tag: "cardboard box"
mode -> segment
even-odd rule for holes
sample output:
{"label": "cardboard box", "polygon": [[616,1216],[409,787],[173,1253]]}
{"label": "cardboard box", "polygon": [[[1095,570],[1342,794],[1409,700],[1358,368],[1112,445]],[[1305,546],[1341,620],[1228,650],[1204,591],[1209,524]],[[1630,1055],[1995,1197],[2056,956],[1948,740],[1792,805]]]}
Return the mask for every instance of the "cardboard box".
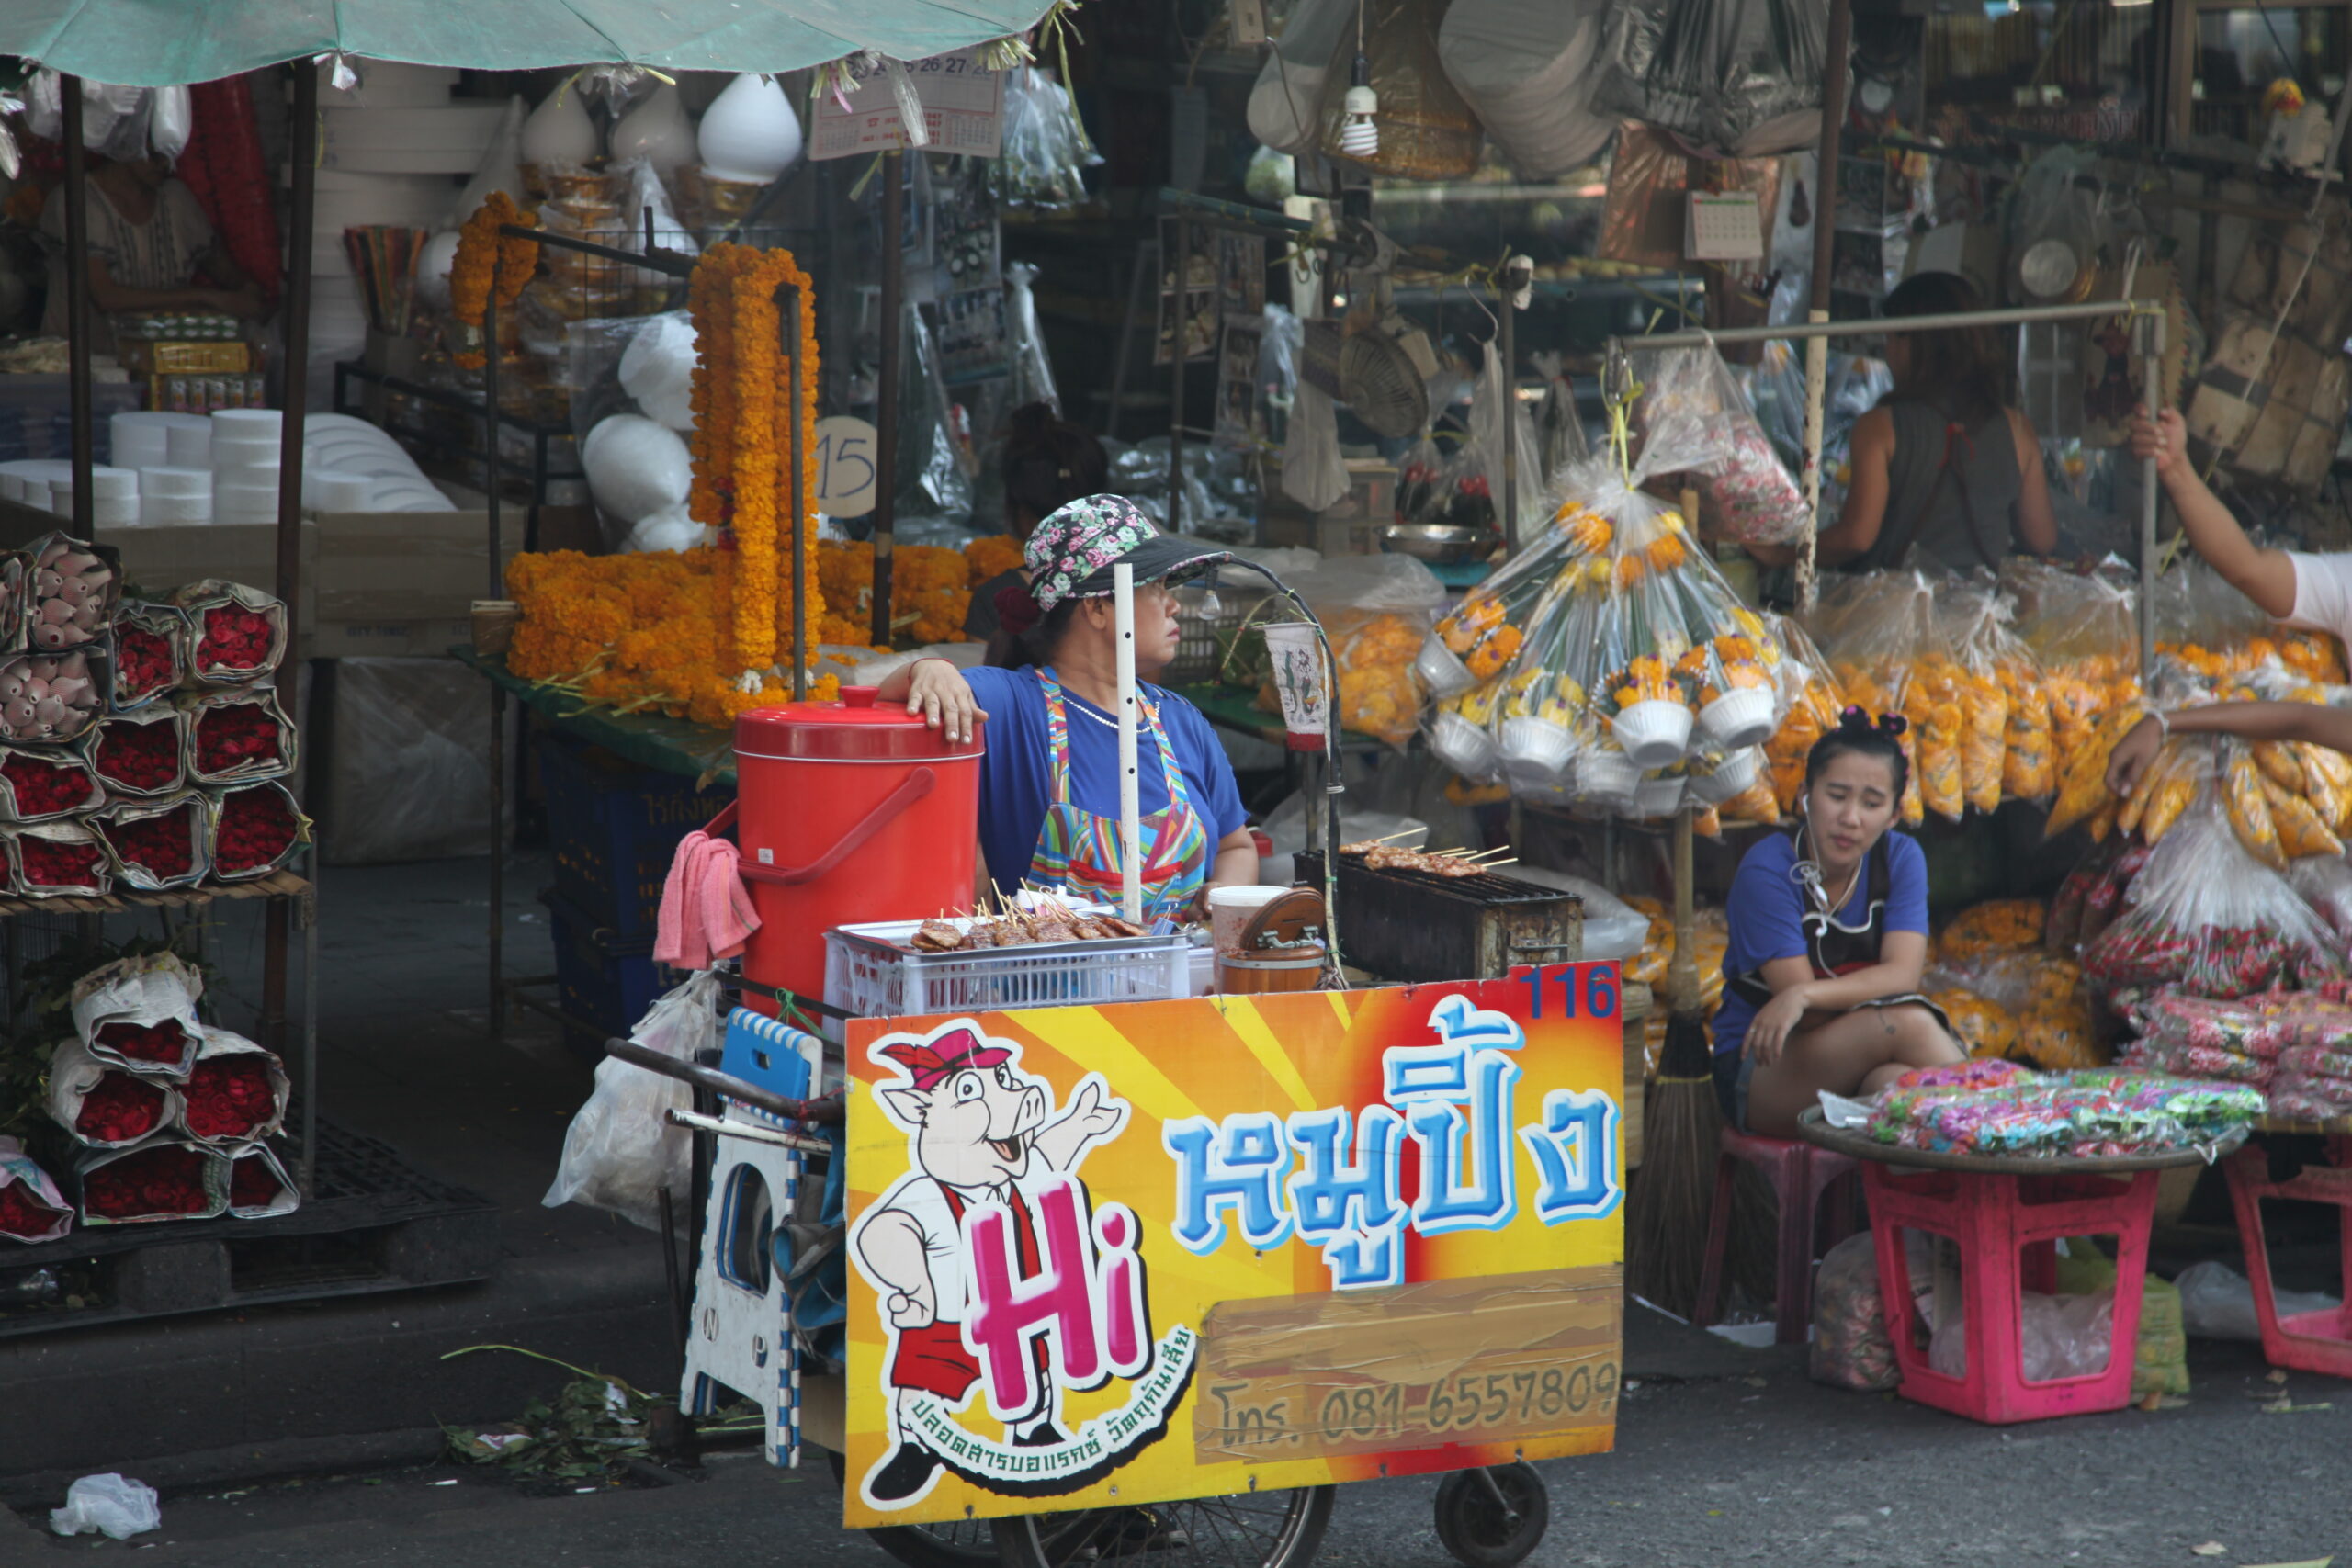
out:
{"label": "cardboard box", "polygon": [[1381,549],[1380,531],[1396,521],[1397,474],[1395,465],[1380,459],[1345,459],[1351,488],[1334,504],[1317,513],[1303,508],[1282,490],[1280,462],[1271,460],[1264,466],[1260,508],[1261,541],[1268,546],[1313,547],[1328,555],[1376,553]]}
{"label": "cardboard box", "polygon": [[[486,512],[341,513],[316,514],[302,524],[302,595],[297,610],[303,658],[369,655],[436,655],[470,639],[470,605],[489,589]],[[271,524],[119,529],[107,537],[122,548],[127,579],[150,594],[164,594],[184,582],[213,576],[273,590],[277,578],[277,528]],[[522,545],[526,517],[518,507],[503,519],[502,555],[509,560]]]}

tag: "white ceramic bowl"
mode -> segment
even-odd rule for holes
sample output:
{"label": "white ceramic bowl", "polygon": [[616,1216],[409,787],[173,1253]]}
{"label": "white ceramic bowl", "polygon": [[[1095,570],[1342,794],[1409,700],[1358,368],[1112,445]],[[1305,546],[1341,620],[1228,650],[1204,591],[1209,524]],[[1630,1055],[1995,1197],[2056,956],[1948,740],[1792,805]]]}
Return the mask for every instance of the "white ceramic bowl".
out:
{"label": "white ceramic bowl", "polygon": [[1413,667],[1433,696],[1442,699],[1469,689],[1476,684],[1476,678],[1460,658],[1448,648],[1440,635],[1432,630],[1424,641]]}
{"label": "white ceramic bowl", "polygon": [[1704,706],[1698,717],[1698,732],[1710,747],[1725,751],[1761,744],[1770,739],[1773,731],[1773,694],[1768,690],[1743,687],[1727,692]]}
{"label": "white ceramic bowl", "polygon": [[1578,742],[1571,730],[1552,721],[1532,717],[1507,717],[1499,725],[1498,750],[1505,772],[1515,782],[1541,783],[1558,780],[1575,760]]}
{"label": "white ceramic bowl", "polygon": [[1612,719],[1612,731],[1628,760],[1639,770],[1646,771],[1669,765],[1681,758],[1690,737],[1693,721],[1690,709],[1678,702],[1652,700],[1633,704]]}
{"label": "white ceramic bowl", "polygon": [[1702,806],[1719,805],[1744,793],[1754,784],[1760,773],[1760,753],[1752,746],[1735,752],[1711,772],[1690,779],[1689,787],[1692,797]]}
{"label": "white ceramic bowl", "polygon": [[1493,778],[1500,761],[1499,750],[1491,733],[1457,714],[1442,712],[1437,715],[1429,733],[1431,750],[1441,761],[1464,778],[1477,783]]}

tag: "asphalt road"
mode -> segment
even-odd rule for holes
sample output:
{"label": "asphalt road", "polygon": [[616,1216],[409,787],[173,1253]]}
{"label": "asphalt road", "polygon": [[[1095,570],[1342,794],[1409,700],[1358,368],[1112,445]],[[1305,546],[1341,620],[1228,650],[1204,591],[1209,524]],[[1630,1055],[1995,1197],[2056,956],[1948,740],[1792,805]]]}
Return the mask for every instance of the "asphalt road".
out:
{"label": "asphalt road", "polygon": [[[2266,1410],[2280,1394],[2252,1347],[2193,1344],[2194,1393],[2184,1405],[2000,1429],[1980,1427],[1885,1396],[1850,1394],[1809,1383],[1793,1352],[1745,1353],[1720,1376],[1644,1380],[1625,1396],[1616,1453],[1544,1465],[1552,1498],[1552,1529],[1531,1562],[1542,1568],[1640,1568],[1704,1564],[2079,1564],[2086,1568],[2302,1563],[2332,1555],[2352,1565],[2352,1383],[2297,1374],[2283,1385],[2294,1410]],[[533,1497],[494,1473],[447,1466],[286,1482],[165,1497],[162,1529],[130,1542],[62,1541],[0,1516],[0,1564],[130,1557],[145,1563],[279,1568],[543,1568],[591,1564],[649,1568],[880,1565],[888,1562],[867,1541],[837,1528],[838,1492],[820,1463],[791,1474],[738,1456],[711,1461],[700,1481]],[[1318,1562],[1336,1568],[1446,1568],[1430,1520],[1434,1478],[1360,1484],[1344,1490]],[[1171,1568],[1199,1561],[1177,1552],[1157,1559]]]}

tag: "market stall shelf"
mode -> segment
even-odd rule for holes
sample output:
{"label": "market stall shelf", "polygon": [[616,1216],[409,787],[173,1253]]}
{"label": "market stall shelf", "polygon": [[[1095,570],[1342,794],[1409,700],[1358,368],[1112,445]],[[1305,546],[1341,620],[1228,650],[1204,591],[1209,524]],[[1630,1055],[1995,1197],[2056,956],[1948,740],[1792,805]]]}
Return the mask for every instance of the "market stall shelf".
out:
{"label": "market stall shelf", "polygon": [[320,1130],[312,1194],[285,1215],[77,1228],[59,1240],[31,1246],[0,1245],[0,1262],[16,1280],[50,1270],[85,1306],[42,1305],[0,1309],[0,1339],[190,1313],[406,1290],[482,1280],[493,1271],[500,1251],[498,1209],[490,1198],[431,1179],[372,1139],[326,1122]]}
{"label": "market stall shelf", "polygon": [[141,908],[196,907],[219,899],[297,897],[309,891],[311,884],[293,872],[280,871],[255,881],[153,891],[124,891],[102,897],[66,897],[41,898],[0,897],[0,918],[39,914],[104,915]]}

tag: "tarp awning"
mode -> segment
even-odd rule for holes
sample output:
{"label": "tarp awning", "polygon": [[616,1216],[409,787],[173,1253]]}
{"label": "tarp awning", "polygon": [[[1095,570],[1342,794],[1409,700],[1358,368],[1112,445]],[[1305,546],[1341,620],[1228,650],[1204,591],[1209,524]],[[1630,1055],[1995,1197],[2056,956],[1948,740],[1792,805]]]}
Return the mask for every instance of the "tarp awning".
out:
{"label": "tarp awning", "polygon": [[152,86],[207,81],[327,52],[443,67],[499,71],[629,62],[661,69],[777,73],[818,65],[865,49],[903,61],[926,57],[1027,30],[1050,8],[1050,0],[0,0],[0,54],[17,54],[57,71],[114,84]]}

